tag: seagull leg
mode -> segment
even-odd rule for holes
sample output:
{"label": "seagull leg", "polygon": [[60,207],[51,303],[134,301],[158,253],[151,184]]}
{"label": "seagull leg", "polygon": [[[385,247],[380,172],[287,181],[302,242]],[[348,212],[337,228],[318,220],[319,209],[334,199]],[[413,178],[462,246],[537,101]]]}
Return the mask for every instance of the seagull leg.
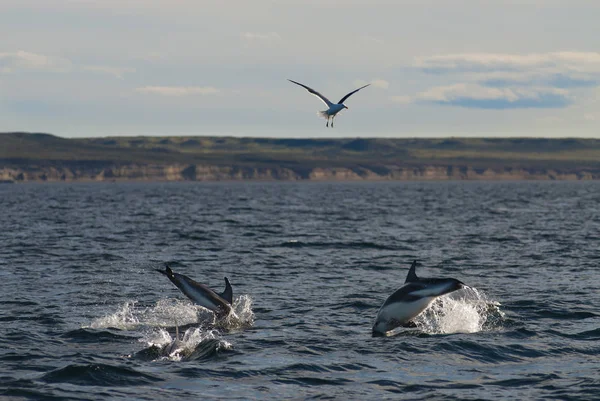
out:
{"label": "seagull leg", "polygon": [[335,116],[335,114],[332,118],[331,124],[331,128],[335,127],[334,126],[333,123]]}
{"label": "seagull leg", "polygon": [[330,126],[329,125],[329,118],[330,118],[328,115],[327,120],[326,127]]}

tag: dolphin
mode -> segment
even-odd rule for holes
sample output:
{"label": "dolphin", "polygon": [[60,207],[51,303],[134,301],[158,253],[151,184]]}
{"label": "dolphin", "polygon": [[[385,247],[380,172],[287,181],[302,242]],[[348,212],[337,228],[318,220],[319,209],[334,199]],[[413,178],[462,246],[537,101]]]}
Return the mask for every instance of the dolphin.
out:
{"label": "dolphin", "polygon": [[181,340],[179,338],[179,330],[178,326],[176,326],[176,330],[175,337],[170,343],[164,345],[161,350],[161,353],[166,356],[170,356],[178,352],[179,352],[185,348],[185,343]]}
{"label": "dolphin", "polygon": [[385,336],[389,331],[401,326],[406,327],[416,327],[411,320],[417,316],[427,308],[434,299],[441,296],[465,287],[465,284],[458,280],[451,278],[421,278],[417,277],[415,270],[418,261],[414,260],[410,268],[404,285],[387,298],[378,311],[372,330],[373,336]]}
{"label": "dolphin", "polygon": [[232,310],[232,306],[233,294],[231,285],[227,277],[224,278],[226,287],[223,293],[217,293],[204,284],[199,283],[184,275],[173,272],[167,264],[164,270],[157,269],[157,271],[167,276],[173,284],[175,284],[185,295],[195,303],[208,309],[214,312],[216,317],[220,319],[229,315]]}

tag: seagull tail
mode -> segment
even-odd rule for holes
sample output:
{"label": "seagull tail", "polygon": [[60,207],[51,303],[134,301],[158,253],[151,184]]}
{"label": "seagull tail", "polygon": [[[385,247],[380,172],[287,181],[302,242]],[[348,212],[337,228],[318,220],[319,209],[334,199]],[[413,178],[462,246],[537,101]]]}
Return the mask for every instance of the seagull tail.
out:
{"label": "seagull tail", "polygon": [[325,111],[319,111],[318,110],[317,115],[325,119],[328,119],[329,117],[328,112],[327,114],[327,110],[323,110]]}

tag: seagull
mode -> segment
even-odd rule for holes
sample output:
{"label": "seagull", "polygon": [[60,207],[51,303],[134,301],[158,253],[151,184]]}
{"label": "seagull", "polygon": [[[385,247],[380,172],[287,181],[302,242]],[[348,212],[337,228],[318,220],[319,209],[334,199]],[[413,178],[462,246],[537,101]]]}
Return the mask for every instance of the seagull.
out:
{"label": "seagull", "polygon": [[344,109],[348,109],[349,108],[342,103],[353,94],[366,87],[370,85],[370,84],[365,85],[345,95],[339,102],[335,104],[330,101],[324,96],[318,92],[311,88],[298,82],[289,79],[287,80],[302,87],[306,89],[310,93],[316,96],[328,106],[328,110],[320,111],[317,114],[327,119],[326,127],[330,126],[329,125],[329,121],[331,118],[331,126],[333,129],[333,120],[337,113]]}

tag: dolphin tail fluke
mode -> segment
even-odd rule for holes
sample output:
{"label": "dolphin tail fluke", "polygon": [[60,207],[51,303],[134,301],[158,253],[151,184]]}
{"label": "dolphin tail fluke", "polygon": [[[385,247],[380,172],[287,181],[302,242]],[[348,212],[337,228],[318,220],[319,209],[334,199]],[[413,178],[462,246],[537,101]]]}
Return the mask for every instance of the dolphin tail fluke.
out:
{"label": "dolphin tail fluke", "polygon": [[223,293],[219,294],[222,298],[231,304],[233,300],[233,296],[232,287],[227,277],[224,277],[225,283],[225,289]]}
{"label": "dolphin tail fluke", "polygon": [[414,260],[409,270],[405,283],[418,281],[418,276],[417,278],[416,272],[417,260]]}
{"label": "dolphin tail fluke", "polygon": [[156,270],[162,274],[163,274],[168,277],[171,278],[173,277],[173,272],[170,267],[166,264],[165,265],[165,270],[157,269]]}

